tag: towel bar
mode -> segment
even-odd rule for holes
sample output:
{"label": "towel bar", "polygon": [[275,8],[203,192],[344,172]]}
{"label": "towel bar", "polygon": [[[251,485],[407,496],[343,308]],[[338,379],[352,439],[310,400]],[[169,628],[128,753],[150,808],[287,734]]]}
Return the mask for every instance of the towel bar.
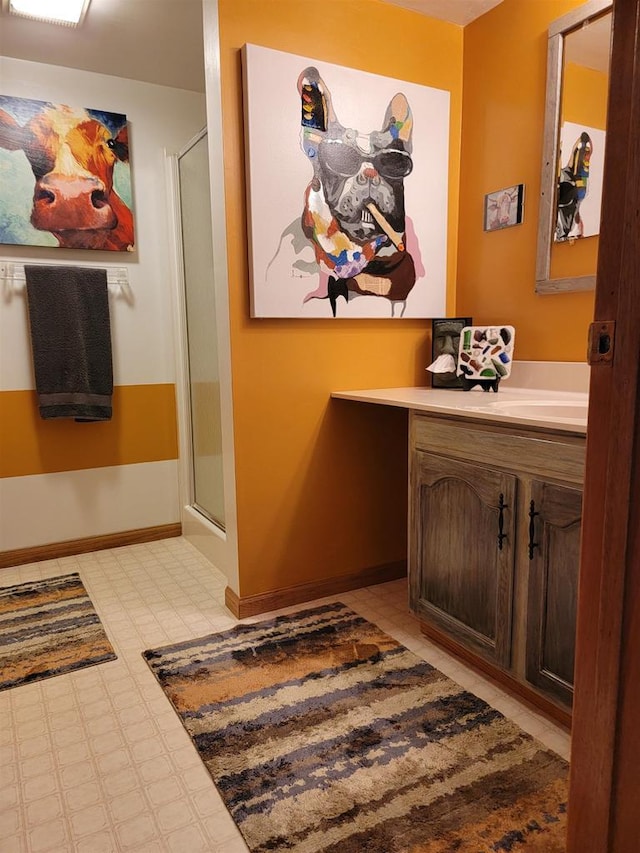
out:
{"label": "towel bar", "polygon": [[[26,284],[25,262],[19,263],[0,261],[0,283],[6,299],[10,299],[12,293],[21,292]],[[131,296],[131,291],[128,276],[128,271],[126,267],[110,267],[102,265],[91,265],[80,264],[76,266],[95,266],[106,270],[108,287],[120,288],[125,296]]]}

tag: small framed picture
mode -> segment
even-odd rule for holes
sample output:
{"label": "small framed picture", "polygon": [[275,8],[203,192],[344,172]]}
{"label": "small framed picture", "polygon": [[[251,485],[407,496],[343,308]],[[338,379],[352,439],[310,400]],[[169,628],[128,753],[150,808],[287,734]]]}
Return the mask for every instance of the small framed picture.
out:
{"label": "small framed picture", "polygon": [[484,231],[498,230],[508,227],[521,224],[523,220],[524,200],[524,184],[518,184],[485,195],[484,214]]}

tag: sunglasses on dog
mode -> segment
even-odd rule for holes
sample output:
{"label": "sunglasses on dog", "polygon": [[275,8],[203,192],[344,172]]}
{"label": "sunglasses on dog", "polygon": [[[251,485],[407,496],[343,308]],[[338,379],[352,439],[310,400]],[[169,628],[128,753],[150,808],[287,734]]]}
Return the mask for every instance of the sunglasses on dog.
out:
{"label": "sunglasses on dog", "polygon": [[359,172],[363,163],[370,162],[379,174],[386,179],[401,179],[409,175],[413,166],[411,156],[406,152],[394,149],[385,149],[378,152],[373,156],[361,153],[358,149],[339,140],[333,141],[324,141],[319,145],[318,153],[320,164],[341,177],[353,177]]}

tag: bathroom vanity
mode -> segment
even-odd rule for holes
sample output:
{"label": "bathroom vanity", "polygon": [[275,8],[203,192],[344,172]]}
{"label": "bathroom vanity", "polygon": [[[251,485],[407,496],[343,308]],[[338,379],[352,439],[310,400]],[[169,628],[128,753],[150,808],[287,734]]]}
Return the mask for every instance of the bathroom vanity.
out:
{"label": "bathroom vanity", "polygon": [[587,403],[587,392],[526,388],[505,389],[496,394],[413,388],[334,392],[333,397],[409,408],[409,496],[408,565],[410,604],[425,634],[487,672],[565,723],[569,723],[572,693]]}

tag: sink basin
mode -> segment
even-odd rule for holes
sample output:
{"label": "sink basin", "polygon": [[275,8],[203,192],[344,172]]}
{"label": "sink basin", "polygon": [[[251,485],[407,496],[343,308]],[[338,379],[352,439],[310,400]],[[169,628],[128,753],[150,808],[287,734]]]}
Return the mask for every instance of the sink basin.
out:
{"label": "sink basin", "polygon": [[588,406],[587,402],[577,401],[539,400],[521,401],[523,402],[505,401],[499,401],[488,404],[487,408],[499,411],[508,416],[538,420],[549,418],[576,421],[586,421],[587,417]]}

